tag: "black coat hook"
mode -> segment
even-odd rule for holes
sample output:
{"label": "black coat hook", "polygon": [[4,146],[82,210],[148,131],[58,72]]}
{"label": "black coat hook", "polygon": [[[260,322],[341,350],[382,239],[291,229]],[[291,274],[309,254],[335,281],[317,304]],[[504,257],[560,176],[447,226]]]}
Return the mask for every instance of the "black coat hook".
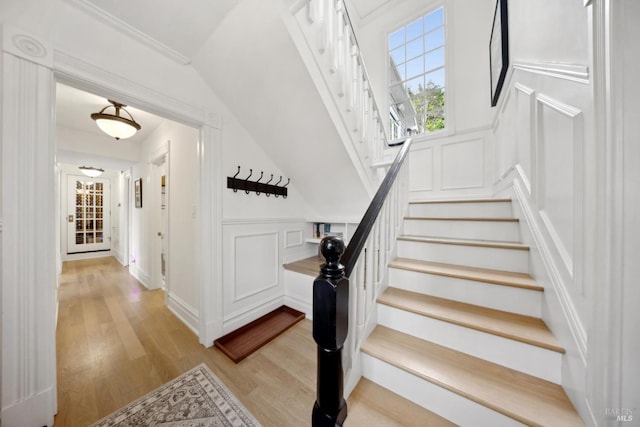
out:
{"label": "black coat hook", "polygon": [[[245,183],[248,182],[249,179],[252,175],[252,169],[250,169],[250,173],[248,177],[246,178],[245,179]],[[250,191],[246,189],[245,188],[245,193],[248,194],[250,193]]]}
{"label": "black coat hook", "polygon": [[[264,173],[265,172],[261,171],[261,174],[259,178],[256,182],[257,185],[263,177]],[[257,190],[257,188],[261,188],[258,186],[256,186],[256,191],[256,195],[260,195],[260,191]]]}
{"label": "black coat hook", "polygon": [[[271,174],[270,180],[265,183],[265,185],[269,185],[270,183],[273,179],[273,174]],[[266,197],[270,197],[270,193],[267,192],[266,195]]]}
{"label": "black coat hook", "polygon": [[287,187],[291,181],[291,178],[287,179],[286,184],[282,185],[283,177],[281,174],[278,181],[276,184],[271,184],[274,180],[274,174],[271,174],[268,180],[266,180],[264,171],[261,171],[258,179],[254,181],[250,180],[253,175],[253,169],[249,169],[249,175],[245,178],[237,178],[241,172],[241,167],[239,166],[235,175],[227,177],[227,188],[232,189],[235,193],[239,190],[244,190],[246,194],[253,192],[257,195],[264,194],[268,197],[272,194],[274,194],[276,198],[280,196],[286,198],[288,194]]}
{"label": "black coat hook", "polygon": [[[234,179],[239,175],[241,168],[239,165],[238,168],[237,172],[233,177]],[[237,192],[237,188],[233,188],[233,192]]]}
{"label": "black coat hook", "polygon": [[[278,186],[282,180],[282,176],[281,175],[279,181],[274,185],[277,186]],[[275,194],[275,197],[278,198],[278,194]]]}

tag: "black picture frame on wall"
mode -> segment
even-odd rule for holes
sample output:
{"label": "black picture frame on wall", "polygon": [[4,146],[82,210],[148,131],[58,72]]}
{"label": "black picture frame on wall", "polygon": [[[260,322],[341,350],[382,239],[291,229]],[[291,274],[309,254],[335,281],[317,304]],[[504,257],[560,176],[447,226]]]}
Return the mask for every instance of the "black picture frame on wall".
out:
{"label": "black picture frame on wall", "polygon": [[507,72],[509,64],[508,29],[508,19],[507,0],[497,0],[495,9],[489,46],[490,56],[491,101],[491,107],[496,106],[499,98],[500,94]]}
{"label": "black picture frame on wall", "polygon": [[142,208],[142,179],[140,178],[136,180],[135,179],[134,185],[135,207],[138,208]]}

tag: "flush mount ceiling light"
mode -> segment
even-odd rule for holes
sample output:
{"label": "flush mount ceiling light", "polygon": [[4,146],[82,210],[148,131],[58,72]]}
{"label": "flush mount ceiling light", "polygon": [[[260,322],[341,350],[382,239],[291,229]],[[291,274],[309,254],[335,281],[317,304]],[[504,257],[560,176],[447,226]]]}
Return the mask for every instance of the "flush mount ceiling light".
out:
{"label": "flush mount ceiling light", "polygon": [[84,175],[94,178],[100,176],[104,171],[104,169],[92,167],[81,166],[79,168]]}
{"label": "flush mount ceiling light", "polygon": [[[141,127],[133,118],[131,114],[125,109],[126,105],[110,100],[108,101],[113,105],[109,105],[103,108],[100,112],[91,114],[91,118],[96,121],[99,128],[107,134],[113,137],[117,140],[128,138],[134,135]],[[110,114],[105,111],[111,107],[115,110],[114,114]],[[128,118],[121,116],[121,111],[123,111],[130,117]]]}

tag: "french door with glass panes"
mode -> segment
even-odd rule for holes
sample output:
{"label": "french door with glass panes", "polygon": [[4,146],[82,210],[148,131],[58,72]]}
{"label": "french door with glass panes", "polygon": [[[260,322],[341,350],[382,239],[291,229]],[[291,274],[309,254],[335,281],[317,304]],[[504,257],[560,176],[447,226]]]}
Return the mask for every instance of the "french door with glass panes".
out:
{"label": "french door with glass panes", "polygon": [[68,175],[68,212],[67,223],[68,227],[67,254],[97,251],[105,251],[110,249],[110,180]]}

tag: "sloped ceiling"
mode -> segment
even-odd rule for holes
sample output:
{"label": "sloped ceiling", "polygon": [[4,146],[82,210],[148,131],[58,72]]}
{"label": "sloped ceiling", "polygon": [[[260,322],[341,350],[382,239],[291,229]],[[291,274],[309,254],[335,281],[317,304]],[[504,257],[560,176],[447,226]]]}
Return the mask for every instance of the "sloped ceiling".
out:
{"label": "sloped ceiling", "polygon": [[193,65],[254,138],[295,184],[317,215],[360,217],[368,202],[368,196],[305,66],[280,16],[278,8],[270,2],[262,0],[242,0],[227,17],[210,39],[193,59]]}

